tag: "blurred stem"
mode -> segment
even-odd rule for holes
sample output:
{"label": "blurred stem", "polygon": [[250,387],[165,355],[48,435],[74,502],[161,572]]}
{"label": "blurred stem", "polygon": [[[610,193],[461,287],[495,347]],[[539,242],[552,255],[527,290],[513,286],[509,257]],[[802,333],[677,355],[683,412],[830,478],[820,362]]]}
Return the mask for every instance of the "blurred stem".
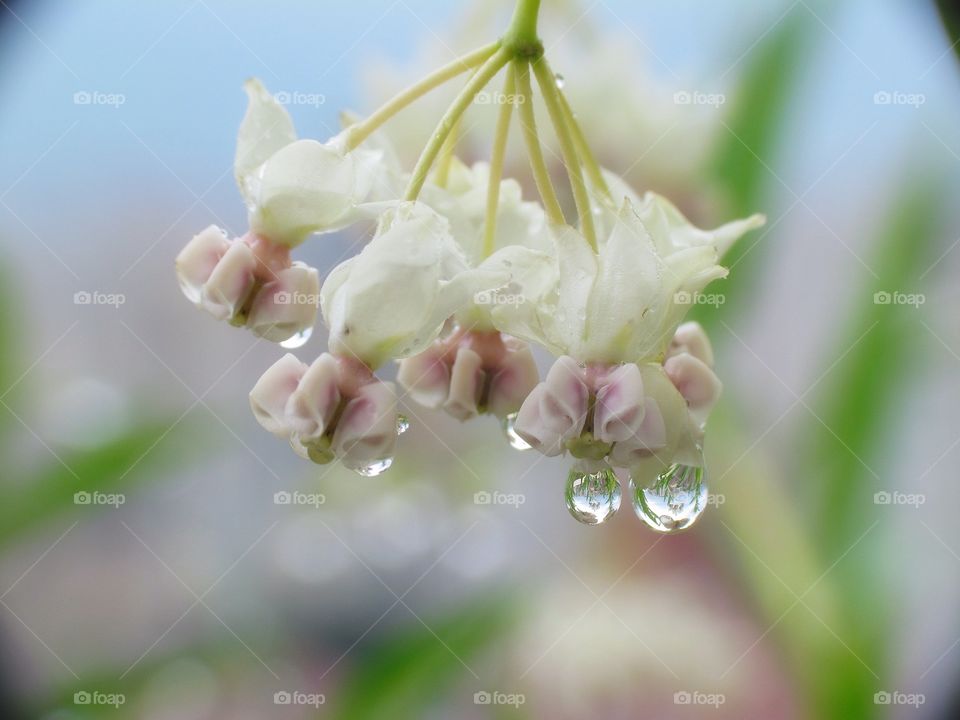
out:
{"label": "blurred stem", "polygon": [[553,224],[565,224],[565,219],[543,155],[536,123],[531,84],[529,75],[530,71],[529,63],[523,60],[517,60],[514,64],[519,93],[522,99],[518,100],[519,115],[533,175],[548,218]]}
{"label": "blurred stem", "polygon": [[500,196],[500,188],[513,108],[514,95],[516,87],[515,67],[511,64],[507,70],[503,102],[499,110],[490,163],[483,247],[483,258],[489,257],[494,252],[498,209]]}
{"label": "blurred stem", "polygon": [[475,97],[510,60],[510,53],[504,48],[498,48],[480,68],[457,97],[441,119],[429,142],[423,151],[414,170],[405,195],[406,201],[415,201],[426,181],[427,176],[447,138],[458,121]]}
{"label": "blurred stem", "polygon": [[564,93],[558,87],[558,95],[566,123],[570,130],[577,151],[583,163],[590,180],[601,195],[601,200],[614,207],[615,203],[608,185],[603,175],[601,167],[595,156],[577,119]]}
{"label": "blurred stem", "polygon": [[555,76],[545,57],[541,58],[531,63],[535,73],[560,144],[564,163],[566,167],[578,212],[581,231],[595,253],[598,248],[591,204],[577,150],[563,111]]}
{"label": "blurred stem", "polygon": [[441,151],[436,176],[436,184],[442,188],[446,188],[448,184],[456,149],[460,139],[462,126],[462,117],[455,124]]}
{"label": "blurred stem", "polygon": [[486,62],[500,49],[500,42],[495,42],[474,51],[453,61],[430,74],[414,85],[401,92],[363,121],[356,124],[350,129],[348,137],[348,149],[355,149],[374,132],[395,115],[413,102],[429,92],[457,76]]}

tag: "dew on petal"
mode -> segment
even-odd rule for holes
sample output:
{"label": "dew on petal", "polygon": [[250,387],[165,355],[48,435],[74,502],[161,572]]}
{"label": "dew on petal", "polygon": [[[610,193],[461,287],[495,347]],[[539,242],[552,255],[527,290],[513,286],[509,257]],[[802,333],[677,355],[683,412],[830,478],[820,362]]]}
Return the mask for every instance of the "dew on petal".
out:
{"label": "dew on petal", "polygon": [[690,528],[702,514],[708,503],[708,488],[704,478],[704,467],[675,464],[659,475],[649,487],[638,486],[631,478],[631,493],[634,509],[639,518],[652,529],[661,533],[674,533]]}
{"label": "dew on petal", "polygon": [[390,457],[368,463],[349,466],[352,470],[365,477],[376,477],[388,470],[393,465],[394,457]]}
{"label": "dew on petal", "polygon": [[286,349],[296,349],[302,346],[308,342],[313,332],[313,327],[308,327],[297,333],[291,337],[279,343],[280,346]]}
{"label": "dew on petal", "polygon": [[557,73],[555,76],[555,83],[557,88],[562,90],[565,85],[565,77],[561,74]]}
{"label": "dew on petal", "polygon": [[531,449],[532,446],[528,443],[519,435],[515,429],[516,421],[518,413],[511,413],[506,416],[502,422],[502,429],[511,447],[514,449],[522,451]]}
{"label": "dew on petal", "polygon": [[565,497],[568,510],[575,519],[584,524],[593,525],[601,524],[609,518],[619,509],[621,502],[621,490],[619,482],[613,470],[607,465],[593,472],[575,465],[568,474]]}

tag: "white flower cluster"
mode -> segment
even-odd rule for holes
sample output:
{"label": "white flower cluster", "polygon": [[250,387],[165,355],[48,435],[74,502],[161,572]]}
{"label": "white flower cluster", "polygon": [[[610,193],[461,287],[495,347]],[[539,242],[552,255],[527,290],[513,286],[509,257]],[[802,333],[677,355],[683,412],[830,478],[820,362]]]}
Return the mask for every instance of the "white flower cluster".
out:
{"label": "white flower cluster", "polygon": [[[637,196],[616,176],[598,167],[557,83],[544,83],[545,59],[509,48],[504,40],[443,69],[325,143],[297,138],[286,110],[254,79],[247,83],[249,107],[240,129],[235,165],[237,182],[249,212],[249,232],[235,240],[213,225],[196,236],[176,258],[183,293],[200,308],[291,349],[308,340],[319,307],[329,332],[329,349],[309,366],[288,353],[266,372],[250,394],[252,410],[265,429],[288,440],[299,455],[322,464],[336,459],[367,476],[389,468],[401,424],[394,385],[377,379],[374,372],[390,360],[400,361],[398,381],[413,401],[465,420],[488,413],[502,420],[515,447],[529,446],[549,456],[569,453],[578,459],[567,494],[572,513],[584,522],[599,522],[619,505],[619,486],[609,466],[625,468],[642,489],[676,480],[676,468],[700,467],[704,422],[720,391],[709,342],[699,325],[682,322],[690,303],[680,303],[726,273],[720,257],[738,237],[764,223],[759,215],[706,232],[691,225],[671,203],[656,194]],[[542,204],[524,200],[518,182],[501,177],[512,106],[501,107],[491,162],[466,167],[455,156],[453,127],[475,96],[504,67],[508,73],[503,95],[515,98]],[[475,71],[411,173],[405,173],[377,129],[396,112],[439,83],[470,69]],[[375,232],[360,252],[331,270],[320,287],[318,271],[291,259],[291,251],[311,235],[337,231],[363,218],[378,218]],[[567,223],[539,150],[529,82],[535,73],[564,149],[580,222]],[[542,347],[558,358],[541,383],[530,345]]]}

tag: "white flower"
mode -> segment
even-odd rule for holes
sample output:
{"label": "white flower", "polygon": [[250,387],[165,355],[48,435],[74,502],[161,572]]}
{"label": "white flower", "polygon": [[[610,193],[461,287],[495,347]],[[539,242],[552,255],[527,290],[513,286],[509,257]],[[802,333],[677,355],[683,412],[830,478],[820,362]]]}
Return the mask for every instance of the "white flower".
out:
{"label": "white flower", "polygon": [[354,361],[324,353],[309,367],[291,354],[285,355],[266,371],[250,393],[251,408],[260,425],[276,436],[288,439],[298,455],[322,464],[339,458],[348,467],[362,471],[367,466],[392,459],[397,441],[397,418],[396,396],[393,384],[379,381],[365,367]]}
{"label": "white flower", "polygon": [[300,336],[308,336],[315,322],[319,293],[319,278],[316,270],[302,263],[289,261],[289,249],[268,242],[250,233],[243,238],[228,239],[224,231],[211,225],[193,238],[176,258],[176,269],[182,291],[189,300],[218,319],[245,326],[257,335],[274,342],[284,342]]}
{"label": "white flower", "polygon": [[500,287],[509,281],[509,273],[485,268],[471,269],[451,236],[448,222],[422,203],[404,203],[385,214],[375,236],[359,254],[336,267],[327,277],[321,290],[321,311],[330,331],[330,351],[337,355],[352,355],[374,369],[389,359],[408,357],[422,351],[437,337],[448,318],[471,302],[476,293]]}
{"label": "white flower", "polygon": [[[626,362],[654,362],[660,360],[693,298],[712,280],[724,277],[727,271],[718,264],[721,253],[741,234],[764,223],[761,215],[708,232],[701,231],[688,224],[674,207],[658,196],[648,195],[637,208],[627,197],[595,254],[581,235],[569,226],[551,228],[556,248],[552,282],[555,291],[538,294],[538,300],[510,308],[495,308],[492,314],[494,324],[504,332],[544,345],[556,355],[569,355],[584,363],[616,364]],[[542,274],[538,281],[548,282]]]}
{"label": "white flower", "polygon": [[250,102],[239,132],[235,161],[235,172],[238,185],[248,207],[252,230],[273,242],[291,247],[298,245],[311,234],[338,230],[366,215],[366,203],[382,169],[383,152],[364,148],[347,149],[348,132],[341,133],[325,143],[307,139],[298,140],[288,113],[257,79],[250,79],[245,85]]}

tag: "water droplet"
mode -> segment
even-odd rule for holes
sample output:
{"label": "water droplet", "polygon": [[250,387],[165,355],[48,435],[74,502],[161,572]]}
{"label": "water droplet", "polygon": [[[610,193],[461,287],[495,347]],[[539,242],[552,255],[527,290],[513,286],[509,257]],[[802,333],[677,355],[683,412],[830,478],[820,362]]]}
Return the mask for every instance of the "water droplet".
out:
{"label": "water droplet", "polygon": [[297,333],[291,337],[279,343],[282,348],[289,349],[295,349],[300,347],[307,343],[311,336],[313,331],[313,327],[307,327],[307,328]]}
{"label": "water droplet", "polygon": [[631,491],[633,506],[638,517],[654,530],[663,533],[672,533],[684,530],[692,526],[700,516],[708,504],[708,489],[704,479],[704,467],[674,464],[658,476],[649,487],[638,487],[631,478]]}
{"label": "water droplet", "polygon": [[531,449],[532,446],[525,441],[516,431],[515,428],[517,413],[511,413],[506,416],[502,422],[502,428],[511,447],[514,449],[522,451]]}
{"label": "water droplet", "polygon": [[613,470],[605,465],[593,472],[581,465],[575,465],[568,476],[565,494],[567,508],[575,519],[584,524],[595,525],[603,523],[619,509],[621,501],[621,490],[619,482]]}
{"label": "water droplet", "polygon": [[556,87],[562,90],[565,85],[565,79],[563,75],[556,73],[555,78]]}
{"label": "water droplet", "polygon": [[410,421],[406,416],[402,415],[398,415],[396,422],[396,429],[398,436],[406,432],[410,427]]}
{"label": "water droplet", "polygon": [[375,477],[380,475],[390,468],[394,460],[391,456],[383,459],[371,462],[347,466],[362,476],[367,477]]}

